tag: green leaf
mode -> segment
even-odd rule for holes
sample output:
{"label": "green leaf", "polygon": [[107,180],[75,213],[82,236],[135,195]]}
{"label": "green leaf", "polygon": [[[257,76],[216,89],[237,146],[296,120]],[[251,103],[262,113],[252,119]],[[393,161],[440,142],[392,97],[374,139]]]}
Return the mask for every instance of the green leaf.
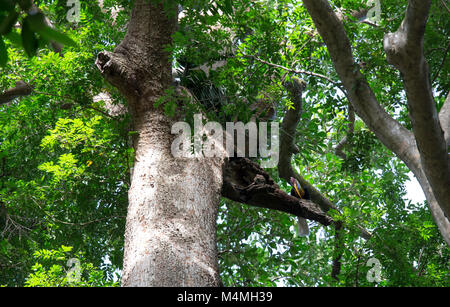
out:
{"label": "green leaf", "polygon": [[40,13],[33,14],[29,14],[26,18],[27,22],[29,23],[30,27],[33,31],[38,32],[43,30],[47,27],[45,23],[45,17],[43,13],[39,12]]}
{"label": "green leaf", "polygon": [[32,4],[32,0],[18,0],[19,4],[22,9],[22,10],[26,11],[30,9]]}
{"label": "green leaf", "polygon": [[71,251],[73,248],[72,246],[67,246],[61,245],[61,251],[66,253]]}
{"label": "green leaf", "polygon": [[0,11],[12,11],[10,10],[14,9],[14,4],[12,0],[0,0]]}
{"label": "green leaf", "polygon": [[19,13],[16,11],[14,10],[10,12],[9,15],[0,22],[0,35],[4,35],[9,33],[14,25],[16,23],[19,16]]}
{"label": "green leaf", "polygon": [[77,47],[77,43],[70,38],[70,37],[47,26],[46,25],[43,29],[38,31],[39,34],[44,38],[50,41],[55,41],[67,46]]}
{"label": "green leaf", "polygon": [[18,32],[14,31],[12,31],[6,35],[4,36],[9,40],[15,45],[18,47],[23,48],[22,40],[21,36]]}
{"label": "green leaf", "polygon": [[22,43],[24,48],[26,52],[29,57],[33,57],[35,55],[38,48],[38,40],[35,34],[31,29],[27,19],[25,19],[23,24],[22,27]]}
{"label": "green leaf", "polygon": [[8,60],[8,57],[7,50],[2,37],[0,35],[0,66],[3,67],[5,66]]}
{"label": "green leaf", "polygon": [[226,15],[227,14],[231,15],[233,13],[233,9],[232,0],[225,0],[224,7]]}

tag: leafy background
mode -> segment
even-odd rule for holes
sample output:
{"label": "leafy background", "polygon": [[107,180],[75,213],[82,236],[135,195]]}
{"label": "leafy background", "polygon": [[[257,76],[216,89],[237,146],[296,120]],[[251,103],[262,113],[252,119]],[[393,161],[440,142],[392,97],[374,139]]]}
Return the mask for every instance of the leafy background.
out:
{"label": "leafy background", "polygon": [[[99,93],[108,92],[114,105],[127,105],[119,93],[104,81],[94,64],[97,54],[103,50],[112,50],[124,36],[132,1],[103,0],[104,12],[95,1],[82,1],[80,22],[68,23],[66,1],[43,0],[34,2],[53,23],[56,31],[47,37],[30,29],[36,41],[28,48],[23,26],[30,15],[20,6],[16,6],[21,27],[12,27],[8,35],[0,31],[0,90],[6,90],[22,79],[33,86],[33,94],[0,106],[0,285],[15,286],[117,286],[122,265],[123,239],[130,171],[134,155],[129,140],[129,119],[126,114],[115,117],[108,116],[104,100],[94,99]],[[450,284],[450,250],[441,237],[425,203],[413,203],[405,198],[405,183],[409,180],[407,167],[377,141],[373,133],[357,118],[354,132],[345,148],[346,160],[336,156],[333,148],[346,135],[348,104],[340,90],[329,80],[305,74],[300,76],[307,82],[303,114],[297,129],[296,141],[301,151],[293,160],[295,168],[338,206],[348,227],[343,234],[341,248],[337,251],[333,230],[310,222],[311,234],[304,239],[295,235],[295,217],[279,212],[244,206],[222,198],[218,218],[218,246],[221,277],[225,286],[445,286]],[[197,91],[203,108],[211,119],[225,120],[234,115],[245,121],[251,114],[250,105],[263,95],[279,105],[274,120],[280,121],[291,103],[282,85],[283,76],[294,74],[280,67],[315,72],[338,82],[327,51],[301,2],[296,0],[254,1],[245,0],[227,1],[188,0],[180,2],[186,10],[170,48],[174,55],[174,70],[227,57],[227,65],[205,76],[186,76],[182,81],[202,89],[216,89],[215,93]],[[410,128],[404,93],[398,72],[387,64],[382,47],[383,34],[396,30],[404,16],[406,1],[382,1],[382,18],[378,27],[347,21],[346,29],[353,45],[355,57],[365,65],[363,71],[378,99],[389,112],[406,127]],[[449,90],[449,62],[443,60],[449,41],[450,18],[439,2],[434,0],[425,37],[425,54],[430,65],[438,110]],[[368,282],[367,276],[371,267],[366,265],[372,257],[381,262],[381,283]],[[363,6],[365,1],[354,0],[336,1],[331,4],[347,13]],[[80,278],[74,281],[67,277],[71,267],[66,262],[72,258],[79,259],[82,270]],[[332,258],[342,252],[342,270],[337,281],[331,277]],[[48,44],[51,39],[65,43],[62,57],[53,51]],[[361,225],[374,234],[368,241],[362,239],[356,225]],[[276,170],[268,170],[283,189],[290,191],[288,184],[278,178]],[[0,24],[9,16],[1,11]],[[169,114],[175,112],[175,106],[166,108]],[[125,9],[116,12],[115,5],[120,5]],[[118,16],[111,18],[113,10]]]}

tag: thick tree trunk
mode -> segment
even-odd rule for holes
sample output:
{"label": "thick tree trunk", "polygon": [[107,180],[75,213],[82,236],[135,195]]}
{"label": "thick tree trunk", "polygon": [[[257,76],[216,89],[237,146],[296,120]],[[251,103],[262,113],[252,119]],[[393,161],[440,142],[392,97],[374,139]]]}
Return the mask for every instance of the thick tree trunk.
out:
{"label": "thick tree trunk", "polygon": [[129,205],[126,226],[122,286],[216,286],[220,284],[218,270],[216,246],[216,217],[222,183],[222,158],[175,158],[171,152],[171,144],[174,137],[171,133],[172,120],[167,117],[162,110],[153,108],[157,100],[172,83],[171,60],[166,48],[171,42],[171,36],[175,30],[176,22],[176,6],[174,1],[169,0],[160,2],[144,0],[136,0],[125,38],[113,53],[107,52],[100,53],[97,60],[97,65],[106,79],[120,90],[127,99],[134,128],[137,133],[134,139],[135,161],[129,193]]}
{"label": "thick tree trunk", "polygon": [[122,282],[122,286],[219,286],[216,246],[216,214],[219,201],[222,177],[220,160],[206,159],[174,158],[170,150],[172,138],[170,131],[171,123],[166,116],[157,110],[151,110],[136,117],[136,129],[140,135],[135,143],[136,155],[131,187],[129,193],[129,205],[126,226],[124,264]]}

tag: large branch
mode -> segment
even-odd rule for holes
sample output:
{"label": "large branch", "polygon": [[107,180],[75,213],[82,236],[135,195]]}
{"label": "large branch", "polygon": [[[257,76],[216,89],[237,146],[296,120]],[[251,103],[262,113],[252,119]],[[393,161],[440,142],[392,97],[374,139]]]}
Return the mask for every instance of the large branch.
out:
{"label": "large branch", "polygon": [[[318,30],[325,42],[336,70],[340,78],[349,94],[348,97],[356,112],[371,130],[375,133],[378,138],[386,147],[392,151],[418,176],[423,172],[419,153],[414,135],[402,126],[390,116],[385,111],[379,104],[374,94],[363,75],[360,72],[353,58],[351,45],[341,21],[337,18],[332,9],[326,0],[303,0],[304,3]],[[431,209],[440,230],[444,237],[449,237],[448,229],[448,218],[444,217],[442,211],[434,210],[437,205],[434,197],[426,197]],[[425,191],[428,184],[425,177],[420,184]],[[447,223],[442,223],[441,220],[447,221]],[[432,193],[426,193],[426,195],[432,195]]]}
{"label": "large branch", "polygon": [[[396,33],[388,33],[384,39],[384,48],[386,52],[388,62],[395,66],[402,74],[407,98],[411,122],[420,155],[423,168],[435,196],[438,202],[448,217],[450,217],[450,159],[448,155],[447,143],[444,137],[444,133],[441,127],[433,96],[428,66],[423,53],[423,49],[425,28],[432,0],[410,0],[405,18]],[[445,109],[443,115],[449,116]]]}
{"label": "large branch", "polygon": [[15,87],[5,91],[2,93],[0,93],[0,105],[7,103],[17,98],[30,95],[32,91],[32,87],[28,84],[22,81],[18,81],[17,83],[16,81]]}
{"label": "large branch", "polygon": [[[137,105],[132,102],[138,99],[144,99],[148,97],[156,97],[165,90],[165,86],[172,83],[171,71],[165,68],[170,67],[171,59],[166,49],[172,43],[172,33],[178,20],[172,16],[176,10],[175,1],[168,1],[150,6],[148,0],[136,0],[133,8],[126,35],[120,44],[111,52],[104,51],[99,54],[96,62],[97,66],[106,80],[116,87],[130,100],[133,113],[140,113],[144,109],[154,107],[150,104]],[[147,42],[160,42],[160,46],[156,47]],[[161,9],[164,13],[160,14]]]}
{"label": "large branch", "polygon": [[444,132],[444,135],[447,146],[450,146],[450,92],[449,92],[443,106],[442,107],[439,114],[439,118],[441,126]]}
{"label": "large branch", "polygon": [[304,82],[298,79],[294,78],[291,82],[284,84],[290,93],[292,104],[293,102],[293,107],[287,111],[281,125],[280,146],[280,150],[278,168],[279,177],[289,182],[289,178],[292,177],[296,178],[299,182],[301,186],[307,188],[310,194],[311,200],[319,205],[321,209],[325,212],[333,208],[336,208],[333,203],[329,200],[313,186],[299,174],[293,170],[291,163],[292,155],[299,151],[295,144],[295,139],[296,129],[300,119],[302,111],[302,101],[301,96],[305,86]]}
{"label": "large branch", "polygon": [[327,0],[303,0],[304,4],[307,10],[314,22],[327,47],[336,70],[348,94],[348,97],[357,114],[376,135],[380,141],[408,165],[414,165],[418,168],[418,163],[415,158],[417,150],[412,133],[405,128],[389,115],[378,102],[366,79],[359,70],[359,66],[354,60],[350,43],[341,20],[336,16]]}
{"label": "large branch", "polygon": [[[296,78],[291,78],[293,80],[283,83],[288,92],[290,99],[293,104],[293,108],[288,109],[282,123],[282,133],[280,137],[280,151],[278,168],[279,176],[287,181],[292,177],[296,178],[304,188],[308,189],[311,199],[315,200],[320,206],[325,213],[332,208],[337,209],[336,206],[311,185],[299,174],[293,170],[291,163],[293,153],[298,151],[295,142],[296,129],[300,121],[303,107],[303,102],[302,95],[306,86],[305,82]],[[337,279],[341,269],[342,246],[342,241],[340,237],[342,226],[340,221],[335,224],[335,250],[333,258],[332,272],[331,275],[334,279]],[[308,232],[307,223],[299,219],[299,230]],[[370,234],[360,227],[362,236],[367,239],[370,239]]]}
{"label": "large branch", "polygon": [[431,187],[422,168],[416,171],[413,171],[418,181],[421,186],[426,198],[429,207],[433,217],[446,243],[450,246],[450,220],[446,216],[436,200]]}
{"label": "large branch", "polygon": [[[50,41],[50,45],[54,52],[58,53],[61,57],[63,56],[62,51],[64,47],[63,45],[55,41]],[[53,29],[55,28],[53,24],[48,17],[44,15],[44,24],[48,27],[52,28]],[[33,10],[35,12],[43,13],[41,9],[35,4],[32,4],[32,9],[29,11]]]}
{"label": "large branch", "polygon": [[[293,154],[297,153],[299,150],[295,144],[295,139],[296,129],[301,117],[302,109],[302,93],[306,84],[299,79],[293,78],[292,82],[286,82],[285,85],[290,95],[291,100],[293,103],[293,107],[286,112],[282,122],[280,140],[280,150],[278,168],[279,177],[288,181],[291,176],[298,180],[302,187],[308,189],[311,200],[321,208],[325,212],[334,209],[338,211],[337,207],[324,195],[293,169],[291,162]],[[371,234],[361,226],[357,226],[361,232],[361,237],[367,240],[371,238]]]}
{"label": "large branch", "polygon": [[224,180],[222,190],[222,195],[227,198],[237,202],[264,208],[272,209],[317,221],[326,226],[330,225],[333,221],[333,219],[320,210],[315,204],[309,201],[299,199],[288,194],[279,188],[267,172],[266,172],[257,164],[246,158],[231,158],[224,169]]}

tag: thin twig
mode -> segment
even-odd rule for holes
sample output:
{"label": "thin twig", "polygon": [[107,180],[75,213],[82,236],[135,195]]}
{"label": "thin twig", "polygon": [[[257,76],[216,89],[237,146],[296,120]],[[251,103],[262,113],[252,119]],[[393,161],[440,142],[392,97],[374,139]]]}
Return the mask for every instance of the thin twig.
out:
{"label": "thin twig", "polygon": [[335,150],[335,154],[345,160],[347,159],[347,156],[343,151],[344,146],[346,145],[354,132],[355,117],[355,113],[353,108],[349,102],[348,111],[348,118],[349,124],[348,122],[346,136],[336,145]]}
{"label": "thin twig", "polygon": [[446,9],[449,14],[450,12],[450,10],[448,6],[446,5],[444,0],[441,0],[441,2]]}
{"label": "thin twig", "polygon": [[437,78],[438,77],[440,72],[443,67],[447,57],[448,53],[450,49],[450,43],[449,43],[445,51],[442,61],[438,70],[432,80],[432,83],[434,83],[434,82]]}
{"label": "thin twig", "polygon": [[74,226],[81,226],[81,227],[106,220],[120,218],[127,218],[124,216],[111,216],[97,219],[85,222],[79,223],[75,223],[63,221],[56,218],[50,213],[43,209],[39,204],[34,198],[32,198],[33,202],[45,213],[45,215],[55,222],[67,225]]}
{"label": "thin twig", "polygon": [[320,78],[326,80],[334,85],[348,98],[347,92],[346,92],[341,83],[321,74],[309,71],[292,69],[284,66],[266,61],[260,58],[253,55],[250,55],[242,53],[243,57],[250,58],[267,65],[272,67],[281,69],[294,74],[303,74],[311,76]]}
{"label": "thin twig", "polygon": [[244,57],[251,58],[257,61],[272,67],[282,69],[289,72],[296,74],[304,74],[321,78],[326,80],[335,85],[339,86],[340,84],[339,82],[335,81],[328,77],[324,75],[313,72],[288,68],[284,66],[266,61],[260,58],[253,55],[251,55],[243,54]]}
{"label": "thin twig", "polygon": [[[66,95],[58,95],[50,93],[41,92],[37,91],[34,91],[36,94],[49,96],[59,98],[67,99],[72,101],[77,104],[78,104],[78,103],[75,99],[70,96]],[[104,116],[110,118],[114,118],[114,116],[112,116],[104,111],[101,110],[89,105],[83,105],[79,104],[82,108],[91,109],[97,112],[98,112]]]}

